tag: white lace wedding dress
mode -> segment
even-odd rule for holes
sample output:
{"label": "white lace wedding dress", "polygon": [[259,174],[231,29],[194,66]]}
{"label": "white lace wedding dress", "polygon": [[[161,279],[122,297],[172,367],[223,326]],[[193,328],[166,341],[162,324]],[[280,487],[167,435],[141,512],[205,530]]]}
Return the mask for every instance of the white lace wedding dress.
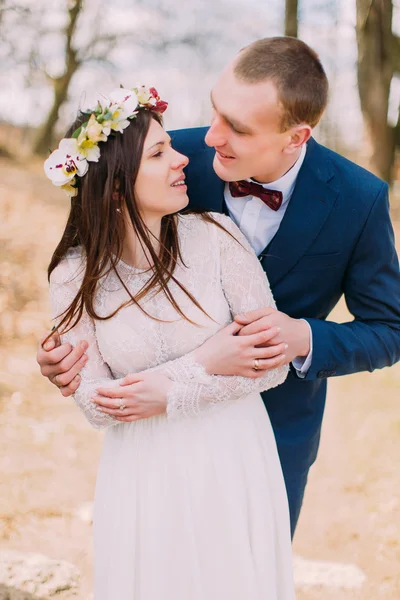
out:
{"label": "white lace wedding dress", "polygon": [[[255,380],[240,377],[208,376],[190,353],[240,312],[275,304],[266,277],[254,253],[243,236],[229,218],[214,213],[215,218],[238,239],[239,243],[224,231],[194,215],[176,217],[184,265],[177,266],[175,274],[212,318],[205,316],[173,282],[170,288],[183,311],[196,325],[181,318],[162,293],[154,294],[145,301],[146,311],[164,322],[150,319],[134,306],[125,307],[109,320],[93,322],[86,314],[75,328],[63,337],[73,345],[85,338],[89,343],[88,360],[75,400],[93,427],[106,429],[96,488],[94,516],[95,600],[294,600],[288,504],[272,428],[259,392],[281,384],[287,376],[287,367],[278,368]],[[175,382],[169,395],[167,414],[131,423],[120,423],[110,416],[100,413],[90,401],[95,389],[101,385],[115,386],[124,375],[155,367],[163,371]],[[51,293],[54,315],[58,316],[66,309],[75,295],[82,277],[83,260],[80,248],[71,250],[51,275]],[[128,297],[114,273],[102,280],[95,303],[99,314],[106,316],[123,303]],[[141,288],[150,275],[121,262],[117,265],[125,283],[134,294]]]}

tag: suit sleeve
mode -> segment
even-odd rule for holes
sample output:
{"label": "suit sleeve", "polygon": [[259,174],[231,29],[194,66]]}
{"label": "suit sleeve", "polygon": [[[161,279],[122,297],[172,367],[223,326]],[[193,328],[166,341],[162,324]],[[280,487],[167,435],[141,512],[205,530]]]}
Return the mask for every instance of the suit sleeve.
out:
{"label": "suit sleeve", "polygon": [[388,185],[384,183],[374,202],[354,250],[344,278],[344,294],[347,306],[355,320],[343,324],[306,318],[312,328],[313,342],[313,361],[305,379],[309,380],[326,377],[344,375],[362,371],[370,371],[392,365],[400,360],[400,282],[399,263],[395,248],[394,235],[389,213]]}

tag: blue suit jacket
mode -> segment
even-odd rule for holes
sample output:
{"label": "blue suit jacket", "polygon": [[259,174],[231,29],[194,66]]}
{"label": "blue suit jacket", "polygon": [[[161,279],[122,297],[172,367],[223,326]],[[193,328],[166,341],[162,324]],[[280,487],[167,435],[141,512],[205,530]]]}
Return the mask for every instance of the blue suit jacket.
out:
{"label": "blue suit jacket", "polygon": [[[284,471],[307,469],[316,457],[325,402],[327,377],[363,371],[369,371],[391,365],[400,360],[400,275],[389,212],[388,185],[370,173],[311,139],[288,207],[277,234],[259,257],[270,282],[278,308],[294,318],[307,318],[313,332],[313,358],[311,367],[305,379],[299,379],[293,369],[284,384],[262,395],[273,426]],[[189,157],[190,162],[186,170],[190,208],[225,212],[224,184],[213,171],[214,150],[207,147],[203,140],[208,128],[195,128],[171,132],[173,147]],[[338,324],[325,320],[343,294],[354,321]]]}

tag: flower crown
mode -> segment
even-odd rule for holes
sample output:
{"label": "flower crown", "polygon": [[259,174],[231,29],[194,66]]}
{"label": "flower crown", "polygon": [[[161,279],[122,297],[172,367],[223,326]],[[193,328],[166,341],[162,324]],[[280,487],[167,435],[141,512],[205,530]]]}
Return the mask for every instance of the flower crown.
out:
{"label": "flower crown", "polygon": [[101,96],[95,108],[83,112],[90,117],[73,133],[71,138],[62,139],[57,150],[53,151],[44,164],[45,173],[55,186],[60,187],[66,192],[69,197],[75,197],[78,193],[76,176],[82,177],[86,174],[89,162],[98,162],[100,155],[99,142],[105,142],[113,132],[122,132],[128,126],[131,119],[135,118],[141,108],[161,113],[166,110],[168,103],[161,100],[155,87],[148,88],[143,85],[139,85],[131,90],[127,90],[122,87],[113,91],[108,97]]}

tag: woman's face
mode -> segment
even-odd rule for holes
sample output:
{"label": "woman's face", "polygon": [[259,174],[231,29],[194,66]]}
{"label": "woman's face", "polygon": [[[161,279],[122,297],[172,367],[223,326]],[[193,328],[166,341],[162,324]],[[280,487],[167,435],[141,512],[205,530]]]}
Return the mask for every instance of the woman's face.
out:
{"label": "woman's face", "polygon": [[152,119],[148,133],[145,140],[143,153],[138,174],[135,185],[135,195],[138,206],[145,221],[153,220],[177,212],[188,205],[187,187],[185,183],[185,177],[183,170],[189,162],[187,157],[179,153],[172,148],[170,138],[158,122]]}

